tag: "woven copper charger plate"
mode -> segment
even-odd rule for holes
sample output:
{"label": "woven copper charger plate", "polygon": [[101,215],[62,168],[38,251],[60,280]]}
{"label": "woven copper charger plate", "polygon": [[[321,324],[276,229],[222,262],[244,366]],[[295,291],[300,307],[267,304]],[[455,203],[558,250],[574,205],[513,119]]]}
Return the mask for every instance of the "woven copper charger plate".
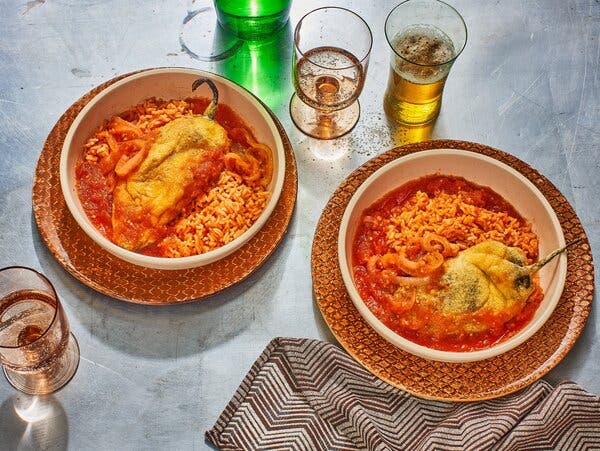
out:
{"label": "woven copper charger plate", "polygon": [[351,174],[336,190],[323,211],[316,228],[312,251],[312,273],[315,298],[325,321],[339,342],[351,356],[377,377],[401,389],[421,397],[449,401],[474,401],[499,397],[519,390],[539,379],[557,364],[571,348],[584,327],[591,308],[594,286],[593,260],[587,236],[583,243],[568,250],[567,277],[563,293],[555,310],[544,326],[528,341],[503,355],[482,361],[459,364],[430,361],[400,350],[378,335],[361,317],[346,291],[338,265],[337,238],[340,224],[345,208],[353,194],[366,178],[386,163],[408,154],[424,150],[451,148],[471,151],[489,156],[509,165],[527,177],[545,196],[557,214],[567,241],[586,235],[577,215],[564,197],[545,177],[522,161],[504,152],[483,145],[460,141],[429,141],[393,149],[371,160]]}
{"label": "woven copper charger plate", "polygon": [[73,104],[60,118],[45,141],[34,176],[32,201],[35,220],[44,242],[62,266],[81,282],[102,293],[124,301],[143,304],[162,305],[186,302],[200,299],[216,293],[244,279],[262,264],[275,249],[285,234],[295,206],[297,191],[297,171],[292,146],[282,126],[275,116],[271,114],[280,133],[285,149],[286,163],[284,184],[278,203],[266,224],[247,244],[223,260],[202,267],[185,270],[159,270],[140,267],[121,260],[104,250],[90,239],[72,217],[64,201],[59,180],[59,164],[62,145],[68,129],[79,112],[93,97],[116,81],[131,74],[125,74],[96,87]]}

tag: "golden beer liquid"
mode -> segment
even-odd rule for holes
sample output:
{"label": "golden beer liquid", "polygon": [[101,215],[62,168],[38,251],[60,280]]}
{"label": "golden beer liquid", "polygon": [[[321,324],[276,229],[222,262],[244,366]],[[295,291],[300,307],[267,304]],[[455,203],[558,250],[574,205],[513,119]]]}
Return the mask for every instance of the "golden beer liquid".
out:
{"label": "golden beer liquid", "polygon": [[425,124],[432,121],[438,116],[441,106],[443,90],[450,67],[449,64],[443,65],[435,65],[439,61],[446,61],[451,58],[454,52],[453,44],[446,36],[417,27],[403,33],[394,40],[394,50],[400,54],[410,56],[411,60],[420,64],[414,64],[398,56],[393,53],[387,87],[384,99],[384,110],[388,116],[397,123],[412,125]]}
{"label": "golden beer liquid", "polygon": [[405,79],[391,68],[386,93],[384,100],[384,109],[387,115],[397,122],[405,124],[424,124],[433,120],[438,116],[441,106],[443,89],[447,76],[440,80],[433,83],[425,84],[418,84]]}

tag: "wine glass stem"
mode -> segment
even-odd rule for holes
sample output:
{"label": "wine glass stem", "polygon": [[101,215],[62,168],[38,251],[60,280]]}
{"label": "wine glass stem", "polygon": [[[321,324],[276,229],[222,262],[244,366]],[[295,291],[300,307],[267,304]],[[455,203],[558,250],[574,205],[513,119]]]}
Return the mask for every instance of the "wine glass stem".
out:
{"label": "wine glass stem", "polygon": [[335,112],[328,113],[320,111],[317,110],[317,122],[319,127],[324,128],[333,128],[335,125]]}

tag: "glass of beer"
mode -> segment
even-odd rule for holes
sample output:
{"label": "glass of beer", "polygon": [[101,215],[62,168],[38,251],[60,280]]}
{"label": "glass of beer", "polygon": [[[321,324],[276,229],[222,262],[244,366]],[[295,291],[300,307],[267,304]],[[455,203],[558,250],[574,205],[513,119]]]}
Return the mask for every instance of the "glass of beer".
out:
{"label": "glass of beer", "polygon": [[214,0],[215,7],[219,23],[227,30],[242,39],[249,40],[261,39],[278,31],[287,23],[291,4],[291,0]]}
{"label": "glass of beer", "polygon": [[369,27],[363,19],[355,13],[344,8],[334,7],[323,7],[312,11],[305,15],[296,26],[294,33],[293,80],[295,92],[290,101],[290,115],[296,127],[309,136],[319,139],[334,139],[351,131],[359,119],[360,109],[358,98],[364,85],[372,43],[372,35]]}
{"label": "glass of beer", "polygon": [[69,382],[76,372],[79,362],[79,348],[75,337],[71,334],[66,315],[51,283],[45,276],[30,268],[14,266],[0,269],[0,362],[9,383],[22,392],[33,395],[42,395],[54,392]]}
{"label": "glass of beer", "polygon": [[415,126],[430,123],[439,116],[445,82],[452,66],[466,45],[467,37],[467,28],[461,15],[450,5],[438,0],[408,0],[395,7],[388,15],[385,25],[385,35],[391,50],[390,71],[387,88],[384,97],[384,109],[388,117],[396,123]]}

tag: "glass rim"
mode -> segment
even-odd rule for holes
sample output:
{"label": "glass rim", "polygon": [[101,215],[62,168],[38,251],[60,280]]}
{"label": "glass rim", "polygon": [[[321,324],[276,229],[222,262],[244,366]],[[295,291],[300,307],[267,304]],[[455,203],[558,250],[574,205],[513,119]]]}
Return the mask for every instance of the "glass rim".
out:
{"label": "glass rim", "polygon": [[429,64],[425,64],[412,61],[397,52],[392,44],[388,35],[387,27],[391,16],[398,8],[414,0],[405,0],[393,8],[387,15],[384,26],[384,33],[389,46],[396,55],[408,63],[424,67],[437,67],[447,65],[454,62],[460,55],[466,46],[468,38],[468,29],[462,15],[452,6],[441,0],[432,0],[433,2],[444,5],[456,14],[463,26],[465,34],[464,41],[461,48],[455,52],[455,55],[451,58],[441,63]]}
{"label": "glass rim", "polygon": [[[309,57],[306,57],[306,53],[301,50],[298,45],[300,27],[304,20],[310,15],[318,11],[325,10],[340,10],[352,14],[362,22],[365,26],[369,36],[369,43],[368,48],[365,53],[361,58],[353,54],[358,60],[361,66],[369,58],[373,44],[373,37],[371,29],[367,22],[359,15],[350,9],[334,6],[325,6],[314,9],[303,15],[296,25],[295,27],[293,36],[294,40],[294,46],[298,53],[316,66],[325,69],[333,69],[330,67],[313,62]],[[343,67],[336,67],[335,70],[340,70],[349,69],[357,65],[350,65]]]}
{"label": "glass rim", "polygon": [[48,326],[39,337],[25,345],[19,346],[6,346],[0,345],[0,349],[19,349],[24,348],[33,344],[37,342],[45,336],[55,322],[58,315],[59,309],[62,308],[55,289],[54,286],[46,276],[40,272],[30,267],[23,266],[17,265],[5,267],[0,269],[0,273],[9,270],[18,269],[22,269],[33,272],[49,285],[54,295],[56,302],[56,306],[53,317]]}

